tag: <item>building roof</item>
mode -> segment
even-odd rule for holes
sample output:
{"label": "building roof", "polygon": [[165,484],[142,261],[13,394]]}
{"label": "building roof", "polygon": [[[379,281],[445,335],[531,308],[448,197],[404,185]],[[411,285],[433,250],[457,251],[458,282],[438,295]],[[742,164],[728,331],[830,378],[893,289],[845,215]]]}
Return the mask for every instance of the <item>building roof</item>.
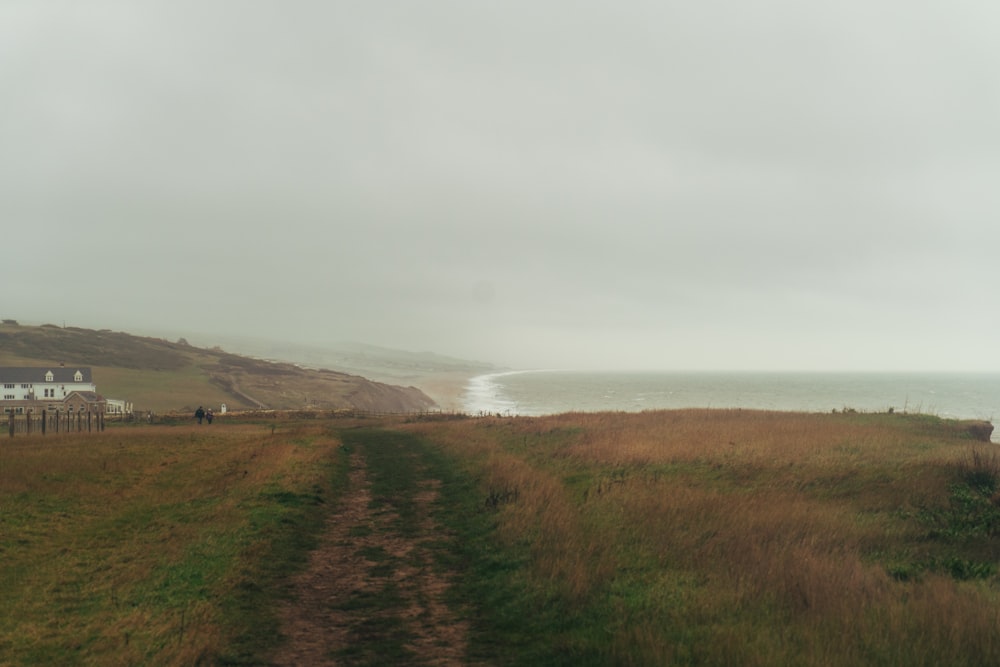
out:
{"label": "building roof", "polygon": [[62,402],[67,402],[74,396],[78,396],[88,403],[97,403],[102,402],[105,400],[103,396],[91,391],[78,391],[74,390],[69,393]]}
{"label": "building roof", "polygon": [[65,367],[56,365],[49,367],[0,367],[0,382],[13,383],[33,383],[42,384],[46,383],[46,374],[51,371],[53,375],[53,383],[76,383],[75,376],[77,371],[81,372],[83,382],[92,384],[91,367]]}

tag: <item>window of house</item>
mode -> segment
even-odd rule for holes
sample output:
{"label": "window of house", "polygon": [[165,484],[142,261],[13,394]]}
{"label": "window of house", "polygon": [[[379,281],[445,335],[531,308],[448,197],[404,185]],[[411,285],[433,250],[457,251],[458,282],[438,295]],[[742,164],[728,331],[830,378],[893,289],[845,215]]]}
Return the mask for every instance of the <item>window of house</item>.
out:
{"label": "window of house", "polygon": [[50,371],[48,371],[45,376],[45,381],[48,382],[52,382],[54,379],[53,373]]}
{"label": "window of house", "polygon": [[22,383],[21,386],[21,388],[25,389],[29,389],[31,388],[31,384],[26,383]]}
{"label": "window of house", "polygon": [[16,397],[12,394],[5,394],[4,396],[4,400],[14,400],[15,398]]}
{"label": "window of house", "polygon": [[4,388],[7,389],[12,389],[16,386],[12,383],[10,384],[4,384]]}
{"label": "window of house", "polygon": [[74,376],[74,381],[77,382],[82,382],[83,378],[81,371],[77,371]]}

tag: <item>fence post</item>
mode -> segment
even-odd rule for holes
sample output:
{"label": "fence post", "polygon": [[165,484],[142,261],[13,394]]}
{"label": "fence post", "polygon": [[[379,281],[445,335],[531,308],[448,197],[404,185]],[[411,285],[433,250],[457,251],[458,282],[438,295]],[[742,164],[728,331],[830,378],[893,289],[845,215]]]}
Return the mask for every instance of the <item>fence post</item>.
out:
{"label": "fence post", "polygon": [[55,433],[59,433],[60,427],[60,410],[57,408],[55,411]]}
{"label": "fence post", "polygon": [[47,421],[47,413],[46,409],[42,409],[41,416],[42,417],[41,422],[41,431],[44,437],[46,433]]}
{"label": "fence post", "polygon": [[12,409],[9,415],[9,434],[12,439],[15,433],[15,424],[14,413]]}

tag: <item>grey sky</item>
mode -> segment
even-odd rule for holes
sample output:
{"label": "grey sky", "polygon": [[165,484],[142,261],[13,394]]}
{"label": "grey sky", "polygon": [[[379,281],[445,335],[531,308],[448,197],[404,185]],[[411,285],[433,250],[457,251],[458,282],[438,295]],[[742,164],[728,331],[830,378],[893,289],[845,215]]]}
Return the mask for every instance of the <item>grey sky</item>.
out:
{"label": "grey sky", "polygon": [[467,357],[522,367],[1000,370],[995,341],[1000,324],[994,265],[1000,233],[1000,6],[990,2],[804,1],[597,2],[75,1],[0,1],[0,213],[4,221],[1,315],[18,319],[145,333],[181,332],[210,345],[213,335],[240,334],[313,343],[347,340]]}

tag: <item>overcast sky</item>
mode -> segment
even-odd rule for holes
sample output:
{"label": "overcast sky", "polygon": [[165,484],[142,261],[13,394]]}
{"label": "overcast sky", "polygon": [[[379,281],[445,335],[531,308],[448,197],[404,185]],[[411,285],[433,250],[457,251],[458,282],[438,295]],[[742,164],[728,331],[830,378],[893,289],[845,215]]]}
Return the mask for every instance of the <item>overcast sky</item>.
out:
{"label": "overcast sky", "polygon": [[481,360],[510,366],[627,369],[1000,370],[997,250],[1000,227],[1000,5],[986,0],[929,3],[898,0],[630,1],[374,1],[0,0],[0,215],[3,221],[0,316],[30,322],[176,335],[211,344],[213,336],[237,334],[308,343],[354,341]]}

